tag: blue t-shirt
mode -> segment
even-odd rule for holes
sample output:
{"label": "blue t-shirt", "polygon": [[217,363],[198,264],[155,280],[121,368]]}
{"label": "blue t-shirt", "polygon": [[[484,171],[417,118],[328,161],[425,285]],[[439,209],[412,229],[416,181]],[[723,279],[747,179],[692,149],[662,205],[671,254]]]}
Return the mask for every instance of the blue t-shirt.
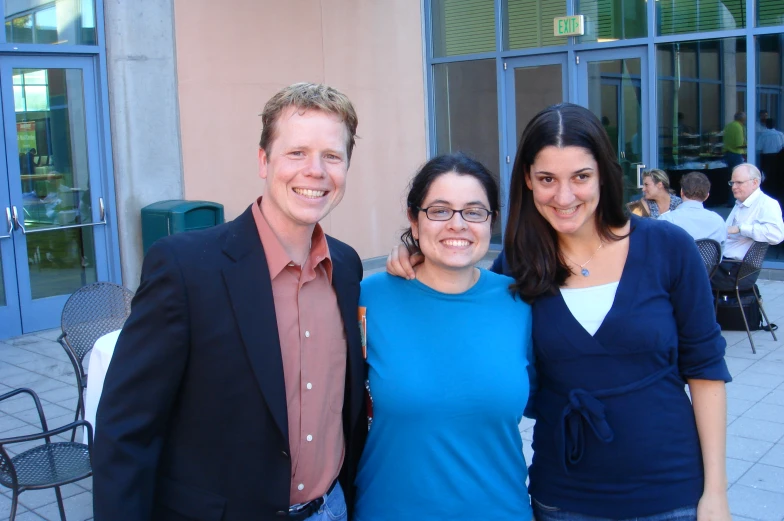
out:
{"label": "blue t-shirt", "polygon": [[411,281],[381,273],[363,280],[360,305],[367,308],[368,365],[374,417],[360,464],[357,479],[356,521],[398,521],[402,519],[450,520],[530,520],[532,516],[526,485],[527,472],[518,425],[528,400],[532,350],[530,305],[512,297],[508,288],[513,279],[482,270],[477,284],[462,294],[442,294],[415,280]]}

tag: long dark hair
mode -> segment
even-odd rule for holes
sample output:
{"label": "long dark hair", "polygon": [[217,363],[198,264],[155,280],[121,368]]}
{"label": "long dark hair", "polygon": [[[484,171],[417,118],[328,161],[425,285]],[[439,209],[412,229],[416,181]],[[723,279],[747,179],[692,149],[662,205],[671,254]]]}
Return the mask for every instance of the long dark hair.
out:
{"label": "long dark hair", "polygon": [[559,247],[557,233],[539,213],[534,204],[533,193],[526,184],[526,178],[530,173],[530,169],[540,151],[548,146],[563,147],[573,146],[587,149],[597,162],[599,172],[600,196],[595,215],[597,229],[602,240],[611,241],[622,239],[611,230],[623,226],[628,222],[623,207],[623,180],[622,171],[611,143],[599,120],[589,109],[569,103],[564,103],[548,107],[537,114],[528,124],[522,134],[512,172],[509,213],[504,244],[506,259],[515,282],[512,287],[528,303],[540,296],[554,294],[572,273],[565,261]]}
{"label": "long dark hair", "polygon": [[[442,175],[452,173],[473,177],[482,185],[489,202],[491,214],[491,227],[498,215],[499,205],[499,188],[496,179],[484,165],[461,152],[455,152],[434,157],[424,164],[411,181],[406,203],[408,216],[412,220],[416,220],[421,207],[433,182]],[[419,246],[413,236],[410,226],[400,237],[410,253],[419,252]]]}

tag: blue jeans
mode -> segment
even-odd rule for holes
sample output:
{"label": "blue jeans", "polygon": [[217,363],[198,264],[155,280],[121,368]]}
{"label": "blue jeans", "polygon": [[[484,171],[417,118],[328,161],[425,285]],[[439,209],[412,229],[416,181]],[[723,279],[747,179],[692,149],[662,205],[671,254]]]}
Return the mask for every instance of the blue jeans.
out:
{"label": "blue jeans", "polygon": [[318,512],[307,518],[306,521],[347,521],[347,508],[343,491],[339,483],[337,483],[331,493],[325,497],[324,503],[321,507]]}
{"label": "blue jeans", "polygon": [[[585,515],[573,512],[564,511],[559,508],[544,505],[532,498],[532,505],[536,521],[620,521],[607,518],[597,517]],[[696,521],[697,517],[697,509],[696,505],[692,507],[684,507],[669,511],[649,516],[632,518],[624,521]]]}

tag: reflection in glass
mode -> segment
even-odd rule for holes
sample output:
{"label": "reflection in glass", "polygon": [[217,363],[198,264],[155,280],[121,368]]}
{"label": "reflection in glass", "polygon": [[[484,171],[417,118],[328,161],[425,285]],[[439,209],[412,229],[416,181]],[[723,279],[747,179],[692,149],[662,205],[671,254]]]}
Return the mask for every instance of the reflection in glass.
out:
{"label": "reflection in glass", "polygon": [[94,0],[57,0],[53,2],[43,2],[36,0],[5,0],[6,38],[8,42],[20,43],[87,45],[96,45],[95,17]]}
{"label": "reflection in glass", "polygon": [[579,38],[579,42],[603,42],[647,36],[647,2],[643,0],[578,0],[576,13],[585,15],[585,36]]}
{"label": "reflection in glass", "polygon": [[[756,72],[757,88],[756,96],[758,112],[755,125],[756,139],[756,163],[766,176],[762,188],[767,194],[778,200],[780,204],[784,202],[784,150],[778,150],[780,141],[774,133],[784,131],[784,66],[784,34],[773,34],[755,37],[757,68]],[[784,245],[771,246],[766,256],[770,259],[784,259]],[[784,12],[784,8],[778,2],[780,16]]]}
{"label": "reflection in glass", "polygon": [[780,0],[757,0],[757,26],[761,26],[784,25],[784,3]]}
{"label": "reflection in glass", "polygon": [[6,294],[4,284],[4,277],[3,268],[2,257],[0,257],[0,306],[7,306]]}
{"label": "reflection in glass", "polygon": [[[494,59],[434,65],[435,124],[437,153],[441,154],[456,151],[463,151],[480,161],[495,175],[498,182],[499,162],[498,153],[499,145],[496,71]],[[493,239],[500,239],[500,219],[496,219]]]}
{"label": "reflection in glass", "polygon": [[78,69],[13,69],[16,115],[16,137],[23,202],[22,206],[33,299],[71,293],[80,286],[95,279],[95,263],[91,229],[79,226],[92,221],[92,215],[86,134],[82,71]]}
{"label": "reflection in glass", "polygon": [[95,253],[92,227],[48,231],[26,235],[29,272],[32,298],[39,299],[59,295],[68,295],[85,285],[96,281]]}
{"label": "reflection in glass", "polygon": [[514,140],[519,142],[519,138],[529,121],[541,110],[551,105],[563,102],[562,66],[558,64],[516,68],[514,72],[515,82],[515,99],[516,127],[517,135]]}
{"label": "reflection in glass", "polygon": [[[746,16],[745,1],[729,0],[661,0],[655,2],[657,17],[657,29],[659,35],[668,35],[745,28],[747,23]],[[781,0],[772,0],[777,3]]]}
{"label": "reflection in glass", "polygon": [[503,4],[504,14],[504,50],[564,45],[567,43],[567,37],[555,37],[553,31],[553,19],[557,17],[566,16],[566,2],[562,0],[505,0]]}
{"label": "reflection in glass", "polygon": [[495,19],[494,2],[486,0],[432,0],[431,22],[433,47],[433,57],[440,57],[495,51],[496,47],[495,36]]}
{"label": "reflection in glass", "polygon": [[601,121],[612,143],[624,172],[624,195],[627,200],[638,194],[636,175],[636,164],[643,161],[642,109],[641,62],[639,58],[588,62],[588,90],[589,108]]}
{"label": "reflection in glass", "polygon": [[728,38],[717,40],[657,45],[658,69],[658,95],[657,99],[659,128],[657,137],[659,166],[668,172],[673,187],[678,190],[681,175],[693,171],[704,172],[712,182],[712,188],[706,206],[723,206],[729,202],[730,193],[727,184],[732,166],[739,161],[746,152],[747,131],[745,122],[746,60],[745,38]]}

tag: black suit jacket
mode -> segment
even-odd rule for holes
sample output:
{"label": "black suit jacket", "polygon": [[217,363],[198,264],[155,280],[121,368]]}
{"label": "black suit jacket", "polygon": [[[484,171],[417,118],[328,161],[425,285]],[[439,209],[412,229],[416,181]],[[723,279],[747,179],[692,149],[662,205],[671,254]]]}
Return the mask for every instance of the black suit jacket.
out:
{"label": "black suit jacket", "polygon": [[[279,512],[288,510],[291,468],[284,378],[269,269],[250,208],[234,221],[207,230],[165,237],[151,247],[144,260],[141,282],[109,367],[97,414],[94,453],[94,512],[96,521],[174,521],[183,520],[222,521],[280,520]],[[331,237],[327,238],[333,265],[333,283],[344,324],[348,348],[343,423],[347,449],[340,480],[351,507],[355,472],[367,432],[363,385],[365,372],[356,315],[363,267],[355,250]]]}

